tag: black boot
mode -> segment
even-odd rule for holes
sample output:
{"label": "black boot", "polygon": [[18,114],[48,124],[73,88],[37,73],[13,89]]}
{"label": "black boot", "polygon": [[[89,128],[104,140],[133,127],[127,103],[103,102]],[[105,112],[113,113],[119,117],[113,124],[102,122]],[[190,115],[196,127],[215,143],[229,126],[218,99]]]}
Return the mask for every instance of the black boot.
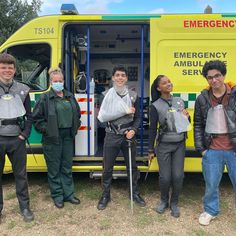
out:
{"label": "black boot", "polygon": [[74,196],[73,197],[67,200],[66,201],[66,202],[70,202],[71,204],[75,204],[76,205],[80,204],[80,199]]}
{"label": "black boot", "polygon": [[58,208],[60,209],[64,207],[64,202],[62,201],[58,201],[54,200],[54,205]]}
{"label": "black boot", "polygon": [[155,208],[157,209],[155,209],[157,213],[162,214],[163,214],[168,207],[169,205],[168,206],[168,201],[165,201],[161,200],[160,204]]}
{"label": "black boot", "polygon": [[133,201],[138,205],[141,207],[142,207],[146,206],[146,202],[145,201],[140,195],[141,194],[135,193],[133,195]]}
{"label": "black boot", "polygon": [[30,209],[28,208],[23,209],[21,210],[21,214],[23,217],[24,221],[29,222],[34,220],[34,215]]}
{"label": "black boot", "polygon": [[155,209],[157,213],[162,214],[166,211],[165,210],[169,207],[169,196],[168,189],[163,189],[162,187],[161,192],[161,200],[159,204],[156,208],[157,209]]}
{"label": "black boot", "polygon": [[161,200],[159,204],[160,205],[157,205],[156,209],[155,209],[157,213],[162,214],[166,211],[165,210],[169,207],[169,188],[168,186],[164,186],[162,182],[160,181],[161,198]]}
{"label": "black boot", "polygon": [[171,216],[172,216],[176,218],[180,217],[180,211],[178,207],[177,203],[172,203],[170,207],[171,211]]}
{"label": "black boot", "polygon": [[104,172],[103,174],[102,181],[103,193],[98,203],[97,208],[99,210],[103,210],[105,209],[107,205],[110,200],[110,187],[112,179],[112,172]]}
{"label": "black boot", "polygon": [[[132,179],[133,195],[133,201],[138,205],[142,207],[146,206],[146,202],[145,201],[140,195],[140,193],[138,189],[138,185],[139,173],[137,169],[134,169],[132,172]],[[128,176],[128,183],[130,187],[130,180]],[[126,173],[129,173],[129,169],[128,172]]]}
{"label": "black boot", "polygon": [[110,195],[102,195],[98,203],[97,208],[99,210],[104,210],[109,202],[110,200]]}
{"label": "black boot", "polygon": [[171,215],[172,216],[176,218],[178,218],[180,215],[180,211],[178,206],[179,198],[179,192],[173,191],[171,197],[170,203]]}

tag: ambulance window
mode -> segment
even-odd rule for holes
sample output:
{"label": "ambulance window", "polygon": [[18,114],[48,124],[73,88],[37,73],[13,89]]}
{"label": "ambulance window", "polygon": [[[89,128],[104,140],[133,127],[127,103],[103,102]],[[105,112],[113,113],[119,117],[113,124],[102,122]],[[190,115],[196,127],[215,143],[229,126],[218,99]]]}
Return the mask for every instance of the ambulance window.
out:
{"label": "ambulance window", "polygon": [[39,91],[46,90],[49,85],[49,78],[47,72],[50,66],[51,56],[51,49],[49,45],[44,43],[38,44],[29,44],[19,45],[13,46],[7,49],[7,52],[15,57],[17,61],[15,80],[26,84],[30,87],[32,91]]}

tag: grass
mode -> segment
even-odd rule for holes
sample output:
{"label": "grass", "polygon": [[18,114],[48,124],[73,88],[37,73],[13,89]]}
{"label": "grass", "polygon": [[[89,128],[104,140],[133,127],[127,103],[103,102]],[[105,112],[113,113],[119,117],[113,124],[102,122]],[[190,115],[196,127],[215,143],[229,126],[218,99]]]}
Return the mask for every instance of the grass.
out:
{"label": "grass", "polygon": [[154,220],[160,223],[163,223],[167,221],[167,217],[163,214],[159,214],[157,213],[154,219],[156,219]]}
{"label": "grass", "polygon": [[[52,236],[71,235],[110,235],[125,235],[130,236],[151,235],[211,236],[230,235],[236,235],[236,213],[232,212],[233,194],[231,183],[224,180],[221,191],[222,195],[221,199],[222,211],[217,220],[213,221],[208,227],[200,227],[198,221],[198,217],[201,212],[202,206],[202,197],[204,193],[204,183],[201,176],[196,174],[187,176],[180,200],[181,217],[177,219],[171,217],[169,210],[163,214],[157,214],[153,209],[159,201],[160,195],[158,181],[158,174],[154,173],[153,175],[149,174],[148,180],[144,181],[143,175],[141,175],[140,186],[140,191],[147,203],[147,207],[141,208],[134,204],[134,214],[132,215],[130,209],[130,201],[128,197],[128,186],[126,180],[116,180],[112,182],[111,194],[112,200],[108,205],[107,209],[103,211],[98,211],[96,206],[102,191],[100,181],[87,178],[89,175],[82,174],[75,175],[75,186],[76,194],[81,200],[81,204],[76,206],[66,202],[64,209],[57,209],[54,205],[51,199],[46,179],[46,174],[35,174],[29,175],[31,205],[35,216],[35,221],[26,224],[19,213],[19,207],[12,190],[14,186],[10,180],[5,183],[6,191],[6,195],[4,205],[4,217],[1,226],[1,235],[48,235]],[[38,176],[44,175],[43,179]]]}
{"label": "grass", "polygon": [[30,189],[30,193],[29,191],[30,197],[30,201],[33,203],[37,203],[38,199],[39,193],[43,192],[42,191],[40,187],[39,187],[35,189]]}
{"label": "grass", "polygon": [[112,223],[111,220],[112,219],[110,219],[106,217],[106,218],[101,219],[99,223],[100,223],[100,229],[102,230],[106,230],[110,228]]}
{"label": "grass", "polygon": [[189,192],[184,191],[180,197],[179,203],[180,201],[180,206],[190,206],[202,204],[202,199],[203,195],[199,192],[195,190],[195,191],[192,190],[191,192],[187,191]]}
{"label": "grass", "polygon": [[154,217],[150,215],[146,214],[139,214],[136,218],[136,226],[140,228],[141,228],[151,225],[154,221]]}
{"label": "grass", "polygon": [[220,201],[220,206],[221,210],[225,210],[229,209],[229,204],[226,199],[227,198],[221,198]]}
{"label": "grass", "polygon": [[58,218],[59,219],[62,215],[62,211],[64,210],[54,209],[56,210],[53,210],[51,214],[47,210],[38,212],[37,213],[36,217],[39,219],[40,219],[41,223],[54,224]]}
{"label": "grass", "polygon": [[30,222],[28,222],[28,223],[23,225],[23,226],[25,230],[30,229],[37,225],[38,224],[34,221]]}
{"label": "grass", "polygon": [[84,195],[85,198],[91,200],[98,200],[101,195],[101,194],[102,188],[101,190],[100,184],[96,183],[95,185],[94,180],[92,182],[91,179],[88,179],[88,181],[84,181],[84,179],[81,180],[77,179],[79,180],[73,182],[75,182],[75,191],[76,195],[81,196],[79,195]]}
{"label": "grass", "polygon": [[4,199],[7,200],[15,199],[16,198],[16,194],[15,191],[13,192],[8,192],[5,197]]}
{"label": "grass", "polygon": [[96,188],[90,188],[90,190],[88,191],[83,191],[83,194],[86,199],[93,200],[98,200],[100,198],[101,194],[101,190]]}
{"label": "grass", "polygon": [[7,225],[7,229],[9,229],[9,230],[14,228],[17,224],[17,222],[15,221],[10,221]]}
{"label": "grass", "polygon": [[18,202],[13,203],[15,204],[11,204],[10,212],[14,214],[20,213],[20,210]]}
{"label": "grass", "polygon": [[204,229],[199,228],[197,229],[193,229],[191,233],[191,235],[196,236],[209,236],[211,235],[203,230]]}

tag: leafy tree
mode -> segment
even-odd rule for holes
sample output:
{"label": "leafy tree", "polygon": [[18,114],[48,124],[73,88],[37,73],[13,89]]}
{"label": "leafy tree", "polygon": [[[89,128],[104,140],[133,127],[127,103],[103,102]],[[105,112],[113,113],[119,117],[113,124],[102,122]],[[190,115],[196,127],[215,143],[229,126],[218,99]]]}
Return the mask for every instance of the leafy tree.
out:
{"label": "leafy tree", "polygon": [[37,12],[41,10],[40,9],[42,2],[41,0],[32,0],[31,3],[30,3],[25,0],[0,0],[0,45],[10,36],[18,29],[24,24],[30,20],[38,16]]}

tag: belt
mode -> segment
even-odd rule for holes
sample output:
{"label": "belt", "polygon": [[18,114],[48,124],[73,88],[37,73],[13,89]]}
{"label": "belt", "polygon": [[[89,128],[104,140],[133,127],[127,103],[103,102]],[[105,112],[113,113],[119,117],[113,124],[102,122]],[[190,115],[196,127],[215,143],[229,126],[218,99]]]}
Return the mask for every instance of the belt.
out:
{"label": "belt", "polygon": [[18,121],[15,119],[6,119],[4,120],[0,120],[0,126],[5,125],[18,125]]}
{"label": "belt", "polygon": [[112,127],[111,128],[115,127],[115,129],[119,131],[119,130],[123,129],[128,128],[133,125],[133,121],[125,124],[115,125],[113,122],[112,125],[110,123],[112,122],[108,122],[108,126]]}

